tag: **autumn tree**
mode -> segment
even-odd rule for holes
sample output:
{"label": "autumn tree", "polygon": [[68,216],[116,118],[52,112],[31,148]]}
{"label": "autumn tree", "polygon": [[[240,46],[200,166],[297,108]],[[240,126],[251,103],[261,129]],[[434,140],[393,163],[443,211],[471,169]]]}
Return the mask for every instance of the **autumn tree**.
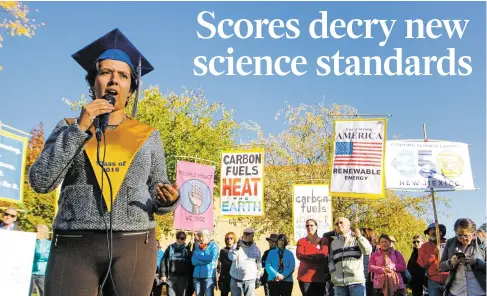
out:
{"label": "autumn tree", "polygon": [[[276,135],[270,135],[266,136],[257,123],[249,123],[244,126],[256,133],[257,139],[251,142],[255,146],[265,146],[265,180],[264,193],[265,217],[240,218],[234,219],[231,222],[249,224],[261,233],[275,232],[288,234],[292,238],[293,234],[292,213],[292,185],[301,183],[312,184],[329,184],[331,167],[332,129],[334,118],[356,118],[357,110],[351,107],[333,104],[328,109],[324,104],[312,105],[301,105],[294,107],[289,105],[277,113],[276,120],[282,117],[287,126],[283,131]],[[356,216],[359,222],[359,227],[367,227],[375,229],[379,233],[387,233],[395,236],[398,242],[397,247],[408,257],[410,253],[410,241],[413,235],[422,233],[427,224],[423,221],[431,217],[429,207],[431,203],[431,199],[423,197],[412,197],[388,191],[386,199],[374,200],[347,198],[332,198],[332,205],[333,217],[345,216],[349,218],[353,223]]]}
{"label": "autumn tree", "polygon": [[0,203],[0,206],[7,207],[11,206],[17,208],[21,211],[18,222],[23,231],[34,231],[37,224],[45,224],[50,227],[52,224],[54,216],[54,205],[56,196],[56,192],[52,192],[47,194],[40,194],[33,191],[28,182],[28,177],[29,169],[42,151],[44,144],[44,135],[42,122],[31,130],[29,139],[26,159],[26,163],[24,179],[24,189],[23,204],[19,205],[7,202]]}
{"label": "autumn tree", "polygon": [[[31,39],[35,34],[36,29],[40,27],[46,25],[43,23],[37,24],[35,19],[28,18],[28,15],[30,11],[29,7],[21,2],[17,1],[0,1],[0,16],[3,16],[3,20],[0,24],[0,48],[2,47],[4,39],[3,38],[4,35],[17,36],[25,36]],[[0,71],[2,68],[0,65]]]}

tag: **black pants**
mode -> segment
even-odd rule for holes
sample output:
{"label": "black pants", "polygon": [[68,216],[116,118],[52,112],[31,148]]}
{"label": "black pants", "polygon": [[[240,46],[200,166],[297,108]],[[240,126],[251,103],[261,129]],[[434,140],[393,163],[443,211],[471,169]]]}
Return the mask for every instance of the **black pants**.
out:
{"label": "black pants", "polygon": [[156,281],[154,279],[152,289],[150,296],[162,296],[162,290],[163,284],[157,285]]}
{"label": "black pants", "polygon": [[372,290],[374,290],[373,283],[372,281],[368,281],[365,283],[366,289],[366,296],[373,296],[374,291]]}
{"label": "black pants", "polygon": [[263,284],[264,292],[265,296],[270,296],[269,287],[268,282],[266,282]]}
{"label": "black pants", "polygon": [[270,296],[291,296],[293,288],[293,282],[281,281],[278,282],[274,281],[270,281],[272,282],[268,282],[269,288]]}
{"label": "black pants", "polygon": [[167,295],[170,296],[183,296],[186,294],[187,290],[189,284],[193,284],[188,282],[188,277],[181,277],[169,276],[167,279]]}
{"label": "black pants", "polygon": [[[109,261],[106,231],[59,231],[54,230],[51,249],[46,272],[46,295],[53,296],[89,296],[96,295],[107,271]],[[150,295],[157,263],[157,244],[155,238],[155,230],[132,232],[113,232],[113,259],[111,269],[111,274],[108,278],[103,289],[103,296],[119,295]]]}
{"label": "black pants", "polygon": [[415,296],[422,296],[423,294],[423,285],[421,283],[417,284],[418,283],[414,283],[411,285],[412,295]]}
{"label": "black pants", "polygon": [[230,286],[231,280],[231,278],[229,274],[221,275],[221,273],[217,283],[218,285],[218,287],[221,293],[221,296],[227,296],[230,294],[231,290]]}
{"label": "black pants", "polygon": [[303,282],[299,281],[299,285],[301,292],[303,296],[324,296],[326,291],[326,283],[324,282]]}

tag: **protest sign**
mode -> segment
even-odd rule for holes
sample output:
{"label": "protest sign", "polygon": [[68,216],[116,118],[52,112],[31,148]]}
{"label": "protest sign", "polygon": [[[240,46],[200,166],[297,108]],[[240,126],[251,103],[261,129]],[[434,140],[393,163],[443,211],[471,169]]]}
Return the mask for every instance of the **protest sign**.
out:
{"label": "protest sign", "polygon": [[36,233],[31,232],[13,231],[0,231],[0,254],[2,254],[2,263],[4,266],[1,273],[0,280],[0,286],[2,290],[2,295],[28,295],[31,282],[31,278],[36,240]]}
{"label": "protest sign", "polygon": [[25,167],[25,163],[27,152],[27,147],[28,139],[6,131],[4,130],[0,130],[0,200],[17,203],[22,203],[23,197],[23,190]]}
{"label": "protest sign", "polygon": [[334,123],[333,138],[332,165],[331,182],[330,186],[331,196],[335,196],[365,198],[381,198],[385,196],[385,184],[384,163],[386,135],[386,119],[348,119],[346,120],[336,120]]}
{"label": "protest sign", "polygon": [[317,221],[318,225],[318,236],[322,236],[322,234],[333,229],[332,215],[331,198],[329,195],[329,185],[313,185],[297,184],[293,186],[293,218],[294,240],[296,242],[307,235],[305,224],[306,220],[313,219]]}
{"label": "protest sign", "polygon": [[251,150],[231,151],[223,151],[221,161],[221,212],[223,216],[260,216],[264,215],[263,189],[264,149],[249,149]]}
{"label": "protest sign", "polygon": [[387,142],[386,165],[387,174],[386,183],[387,189],[400,189],[433,190],[437,191],[446,190],[474,190],[474,185],[472,175],[468,145],[464,143],[441,141],[407,140],[409,141],[397,140]]}
{"label": "protest sign", "polygon": [[197,230],[202,228],[206,228],[213,232],[213,192],[215,167],[192,162],[178,161],[177,168],[176,182],[180,189],[180,205],[176,208],[174,218],[174,228],[188,230]]}

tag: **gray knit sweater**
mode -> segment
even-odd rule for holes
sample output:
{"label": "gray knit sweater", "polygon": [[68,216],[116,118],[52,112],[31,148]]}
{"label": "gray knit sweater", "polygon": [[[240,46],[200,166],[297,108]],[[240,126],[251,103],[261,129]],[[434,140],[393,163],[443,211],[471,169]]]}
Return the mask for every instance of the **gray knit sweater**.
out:
{"label": "gray knit sweater", "polygon": [[[92,136],[90,132],[82,131],[76,121],[70,125],[63,119],[57,125],[47,140],[42,152],[30,169],[29,174],[29,182],[34,191],[41,193],[53,192],[62,181],[62,189],[58,204],[59,210],[54,220],[53,229],[62,230],[105,230],[109,222],[109,214],[99,186],[88,158],[84,151],[85,146]],[[156,197],[155,185],[159,183],[168,184],[164,151],[159,132],[154,130],[137,152],[129,168],[118,193],[117,197],[113,197],[114,201],[112,209],[112,226],[114,231],[145,231],[155,227],[154,214],[164,214],[172,211],[177,207],[178,202],[168,207],[161,207]]]}

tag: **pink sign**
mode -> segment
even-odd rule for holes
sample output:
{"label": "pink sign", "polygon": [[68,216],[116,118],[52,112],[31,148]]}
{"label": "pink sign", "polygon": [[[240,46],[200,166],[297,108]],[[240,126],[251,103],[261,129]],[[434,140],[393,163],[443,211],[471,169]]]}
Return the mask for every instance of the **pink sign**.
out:
{"label": "pink sign", "polygon": [[176,182],[180,190],[180,204],[175,211],[174,226],[175,229],[191,230],[197,230],[202,228],[206,228],[213,232],[213,192],[215,167],[191,162],[178,161],[177,166]]}

